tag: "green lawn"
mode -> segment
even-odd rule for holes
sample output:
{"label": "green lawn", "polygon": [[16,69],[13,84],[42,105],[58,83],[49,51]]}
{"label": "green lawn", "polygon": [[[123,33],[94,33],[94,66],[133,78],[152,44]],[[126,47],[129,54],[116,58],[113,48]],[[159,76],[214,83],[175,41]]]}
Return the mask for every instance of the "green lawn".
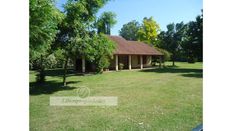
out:
{"label": "green lawn", "polygon": [[[165,130],[175,131],[190,130],[202,122],[202,92],[203,88],[202,81],[202,63],[198,63],[192,64],[177,62],[175,68],[171,67],[168,67],[164,69],[152,69],[137,71],[106,72],[102,74],[81,76],[77,75],[70,71],[67,79],[69,88],[62,87],[62,70],[47,70],[46,84],[42,85],[34,84],[36,72],[30,70],[30,130],[38,130],[59,131],[63,130],[67,131],[82,130],[97,130],[101,131],[106,130],[134,130]],[[70,107],[66,106],[49,106],[49,96],[76,96],[76,89],[81,86],[87,86],[91,91],[90,96],[118,96],[118,106],[114,107],[110,107],[88,106],[89,107],[74,106]],[[171,63],[167,63],[166,65],[171,65]]]}

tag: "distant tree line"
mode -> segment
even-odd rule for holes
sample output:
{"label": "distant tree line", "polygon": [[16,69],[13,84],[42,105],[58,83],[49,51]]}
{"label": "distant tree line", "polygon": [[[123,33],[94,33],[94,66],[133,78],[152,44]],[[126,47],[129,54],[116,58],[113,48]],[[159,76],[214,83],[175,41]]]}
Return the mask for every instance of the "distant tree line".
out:
{"label": "distant tree line", "polygon": [[202,15],[198,15],[194,21],[191,21],[185,24],[183,22],[177,23],[171,23],[167,25],[167,31],[161,31],[159,26],[156,22],[152,17],[148,18],[144,17],[142,24],[134,20],[123,25],[123,26],[119,32],[120,36],[121,36],[128,40],[135,40],[142,41],[148,44],[151,44],[165,55],[165,60],[167,60],[171,59],[173,63],[173,67],[175,65],[175,61],[188,61],[189,63],[193,63],[197,61],[202,61],[203,59],[203,15],[201,14]]}

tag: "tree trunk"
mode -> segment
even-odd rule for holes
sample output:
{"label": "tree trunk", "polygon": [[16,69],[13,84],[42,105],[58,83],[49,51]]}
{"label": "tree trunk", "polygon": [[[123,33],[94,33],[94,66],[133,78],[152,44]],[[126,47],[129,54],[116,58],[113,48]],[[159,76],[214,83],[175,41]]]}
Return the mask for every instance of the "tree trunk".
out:
{"label": "tree trunk", "polygon": [[159,68],[161,68],[162,60],[161,56],[160,55],[159,62]]}
{"label": "tree trunk", "polygon": [[173,58],[172,65],[173,66],[175,66],[175,60]]}
{"label": "tree trunk", "polygon": [[66,58],[64,66],[64,70],[63,81],[63,86],[64,86],[68,85],[66,83],[66,78],[67,70],[68,58]]}
{"label": "tree trunk", "polygon": [[172,62],[172,66],[175,66],[175,54],[173,54]]}
{"label": "tree trunk", "polygon": [[41,54],[40,59],[40,64],[39,75],[38,73],[36,80],[37,78],[37,82],[42,83],[46,82],[45,81],[45,74],[44,69],[45,71],[43,64],[43,57]]}

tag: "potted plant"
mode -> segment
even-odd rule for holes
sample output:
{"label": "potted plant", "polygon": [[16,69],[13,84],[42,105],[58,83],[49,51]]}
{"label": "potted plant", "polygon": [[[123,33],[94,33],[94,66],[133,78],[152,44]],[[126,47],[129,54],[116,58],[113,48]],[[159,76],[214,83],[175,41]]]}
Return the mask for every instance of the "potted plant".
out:
{"label": "potted plant", "polygon": [[123,63],[119,63],[119,70],[123,70],[124,66],[124,64]]}

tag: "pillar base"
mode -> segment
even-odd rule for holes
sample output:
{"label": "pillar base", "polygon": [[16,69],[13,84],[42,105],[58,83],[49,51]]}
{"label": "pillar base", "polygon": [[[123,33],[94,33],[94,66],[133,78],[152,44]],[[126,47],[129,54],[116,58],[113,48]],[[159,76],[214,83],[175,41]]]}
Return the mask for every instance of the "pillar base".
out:
{"label": "pillar base", "polygon": [[131,70],[131,55],[129,55],[129,70]]}
{"label": "pillar base", "polygon": [[140,69],[143,69],[143,56],[141,54],[140,59]]}
{"label": "pillar base", "polygon": [[118,55],[115,55],[115,70],[118,71]]}

